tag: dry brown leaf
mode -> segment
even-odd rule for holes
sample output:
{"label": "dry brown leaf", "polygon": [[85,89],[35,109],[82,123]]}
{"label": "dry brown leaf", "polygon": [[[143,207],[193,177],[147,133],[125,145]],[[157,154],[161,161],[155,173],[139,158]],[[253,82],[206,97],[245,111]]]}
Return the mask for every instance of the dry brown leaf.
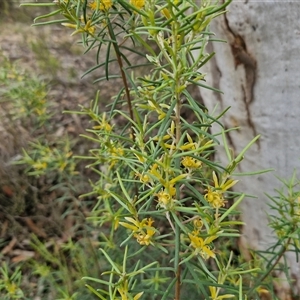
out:
{"label": "dry brown leaf", "polygon": [[1,235],[0,236],[3,237],[4,237],[7,231],[8,225],[9,224],[8,220],[5,220],[2,225],[1,231]]}
{"label": "dry brown leaf", "polygon": [[23,261],[25,261],[29,259],[34,257],[35,253],[34,251],[29,251],[17,249],[18,250],[14,250],[13,253],[14,255],[18,255],[12,258],[12,262],[17,263]]}
{"label": "dry brown leaf", "polygon": [[24,217],[23,219],[28,227],[32,230],[32,232],[36,234],[36,235],[40,237],[47,238],[47,235],[44,230],[39,227],[28,217]]}
{"label": "dry brown leaf", "polygon": [[17,242],[16,236],[15,238],[14,236],[7,246],[2,249],[1,254],[5,255],[6,254],[12,251],[13,248]]}

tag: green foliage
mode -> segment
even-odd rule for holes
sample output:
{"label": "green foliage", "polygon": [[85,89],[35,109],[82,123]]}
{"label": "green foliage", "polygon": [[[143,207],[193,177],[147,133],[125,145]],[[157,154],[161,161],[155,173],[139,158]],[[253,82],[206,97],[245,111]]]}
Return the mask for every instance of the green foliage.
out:
{"label": "green foliage", "polygon": [[29,128],[34,131],[41,127],[50,120],[51,116],[49,112],[49,102],[45,100],[48,93],[47,86],[43,81],[27,72],[22,70],[14,64],[10,63],[7,58],[1,55],[2,66],[0,70],[0,82],[1,102],[9,103],[10,107],[8,108],[11,121],[18,120],[25,127]]}
{"label": "green foliage", "polygon": [[[1,256],[0,281],[0,298],[9,300],[14,299],[32,299],[36,297],[43,299],[77,299],[90,300],[96,298],[92,295],[87,293],[83,282],[78,279],[88,274],[99,275],[99,266],[101,259],[94,249],[99,241],[91,239],[94,229],[85,223],[85,214],[89,201],[81,202],[76,198],[85,181],[82,175],[77,170],[79,161],[75,161],[72,150],[77,141],[63,134],[57,135],[52,133],[63,124],[56,124],[53,113],[53,103],[48,95],[49,85],[19,67],[1,55],[0,80],[1,109],[5,110],[5,120],[13,125],[18,124],[24,131],[28,131],[31,140],[23,151],[23,156],[13,162],[27,168],[23,171],[31,177],[22,176],[22,189],[27,181],[35,192],[31,194],[23,192],[26,196],[26,205],[31,206],[34,213],[43,214],[45,227],[39,237],[32,235],[27,237],[31,244],[26,246],[37,254],[34,258],[24,262],[25,258],[21,259],[22,263],[14,264]],[[22,207],[22,213],[16,212],[11,216],[5,212],[9,220],[14,219],[14,215],[25,215],[29,213]],[[46,229],[52,221],[54,234],[50,233],[51,238],[45,235]],[[19,235],[16,230],[13,235]],[[16,131],[19,136],[22,132],[17,132],[17,126]],[[37,210],[42,207],[42,212]],[[2,200],[0,206],[2,212]],[[36,232],[40,233],[38,227]],[[16,206],[21,206],[17,202]]]}
{"label": "green foliage", "polygon": [[291,247],[290,250],[297,251],[300,247],[299,241],[300,227],[300,193],[299,189],[300,181],[296,176],[296,172],[295,172],[290,180],[281,180],[283,187],[281,190],[277,190],[278,197],[274,197],[268,196],[271,201],[271,208],[279,214],[275,214],[269,215],[270,222],[270,226],[276,233],[280,242],[280,245],[284,247],[284,248]]}
{"label": "green foliage", "polygon": [[60,64],[58,60],[55,56],[51,54],[48,47],[44,44],[42,40],[38,40],[36,41],[32,41],[30,45],[32,50],[35,54],[38,62],[39,68],[45,73],[53,77],[55,77],[60,67]]}
{"label": "green foliage", "polygon": [[[92,275],[83,260],[71,256],[78,269],[83,269],[83,278],[89,291],[99,299],[181,299],[185,297],[205,299],[251,299],[268,290],[262,285],[291,243],[298,249],[298,221],[293,221],[298,212],[295,201],[300,195],[289,192],[293,196],[281,197],[280,202],[273,198],[274,209],[280,211],[282,219],[273,216],[271,225],[279,232],[280,243],[273,248],[280,246],[273,259],[266,257],[268,268],[266,272],[260,273],[261,260],[236,266],[233,261],[233,254],[228,251],[221,252],[220,244],[225,240],[232,240],[239,236],[236,208],[245,196],[230,189],[238,182],[233,176],[246,151],[258,137],[251,141],[239,155],[234,157],[226,142],[226,132],[220,120],[225,111],[220,115],[215,115],[194,99],[186,89],[190,84],[215,90],[205,84],[205,75],[200,70],[214,54],[206,52],[206,45],[215,39],[209,28],[210,22],[224,12],[230,1],[223,3],[204,1],[198,3],[188,0],[176,1],[144,0],[118,1],[99,1],[57,0],[50,3],[33,3],[29,6],[52,6],[56,9],[50,14],[37,17],[36,22],[46,18],[51,20],[34,24],[40,25],[60,23],[73,30],[72,35],[81,34],[86,53],[95,48],[98,52],[96,66],[88,70],[87,74],[101,67],[105,68],[105,76],[96,81],[122,78],[123,86],[104,112],[101,107],[101,96],[100,91],[90,107],[83,107],[78,114],[90,116],[91,126],[84,137],[95,144],[87,156],[78,156],[77,159],[89,159],[89,167],[97,174],[98,179],[91,183],[92,191],[84,195],[96,198],[97,202],[88,218],[93,225],[100,228],[99,236],[101,269],[101,275]],[[22,161],[35,170],[31,175],[40,175],[47,170],[53,171],[68,162],[69,147],[57,152],[63,155],[56,156],[43,145],[34,144],[35,152],[29,155],[26,151]],[[69,269],[40,242],[33,238],[33,245],[45,259],[58,267],[60,277],[51,276],[50,281],[64,299],[79,299],[78,293],[68,288],[72,285],[65,277]],[[149,74],[136,76],[135,68],[144,66],[131,61],[128,52],[143,57],[152,68]],[[214,151],[225,151],[229,162],[225,166],[213,161]],[[116,61],[119,66],[119,74],[110,74],[110,65]],[[213,135],[209,130],[212,125],[219,125],[220,133]],[[99,56],[103,48],[107,52],[102,62]],[[47,278],[49,272],[42,270],[38,274]],[[56,286],[57,281],[62,283],[62,289]],[[223,136],[223,144],[219,142],[219,136]],[[183,112],[191,117],[184,119]],[[36,168],[38,162],[44,168]],[[75,167],[71,167],[70,177]]]}
{"label": "green foliage", "polygon": [[36,236],[32,236],[32,241],[31,245],[36,252],[41,256],[39,261],[32,261],[30,264],[33,274],[32,278],[37,277],[38,279],[37,285],[43,288],[40,293],[41,298],[46,291],[47,298],[66,300],[80,299],[87,300],[96,299],[91,295],[86,295],[83,282],[78,280],[89,271],[97,275],[100,261],[93,249],[90,243],[90,237],[87,236],[76,242],[71,239],[58,245],[55,240],[45,243],[39,240]]}
{"label": "green foliage", "polygon": [[[274,277],[280,272],[285,274],[286,279],[292,290],[293,288],[294,281],[289,274],[289,267],[285,258],[285,254],[294,252],[298,257],[300,246],[299,242],[300,234],[300,189],[299,191],[300,182],[296,175],[295,171],[293,175],[289,180],[280,180],[283,186],[280,189],[276,190],[276,196],[268,196],[270,200],[269,227],[272,228],[278,239],[269,248],[264,251],[257,251],[255,254],[260,260],[264,262],[264,270],[254,281],[254,287],[258,287],[257,290],[261,289],[268,292],[274,300],[275,296],[273,289],[273,285]],[[255,288],[252,288],[248,293],[249,295]]]}
{"label": "green foliage", "polygon": [[73,177],[79,173],[75,171],[76,163],[71,150],[71,146],[69,140],[67,139],[60,141],[56,141],[55,146],[48,145],[44,145],[39,142],[35,143],[31,143],[30,148],[30,152],[23,150],[24,154],[22,159],[18,160],[17,164],[24,164],[28,165],[28,170],[27,168],[28,175],[32,175],[36,176],[47,175],[47,177],[51,177],[51,173],[54,176],[59,176],[59,181],[69,178],[71,180],[75,178]]}
{"label": "green foliage", "polygon": [[20,286],[21,286],[21,282],[22,276],[21,272],[20,267],[18,267],[14,270],[12,272],[6,262],[2,262],[0,269],[0,293],[1,299],[6,300],[21,299],[25,299],[23,292]]}
{"label": "green foliage", "polygon": [[[94,195],[99,199],[90,218],[105,228],[111,228],[103,238],[101,251],[110,266],[99,278],[84,277],[86,281],[98,282],[97,290],[88,284],[89,289],[102,300],[108,298],[137,299],[141,297],[167,299],[171,297],[176,299],[191,294],[217,299],[241,296],[239,272],[230,269],[231,260],[223,261],[218,259],[215,242],[224,237],[235,237],[239,235],[234,227],[241,223],[230,219],[230,215],[237,213],[233,210],[245,196],[228,190],[238,182],[231,177],[246,150],[255,140],[250,143],[238,157],[233,157],[225,143],[224,147],[228,157],[228,165],[224,167],[211,160],[218,142],[217,137],[209,133],[209,128],[222,117],[212,115],[187,92],[187,87],[193,83],[208,89],[204,82],[205,75],[201,73],[201,67],[212,57],[204,49],[213,36],[208,27],[211,20],[221,14],[230,2],[220,5],[204,2],[198,6],[193,1],[170,2],[148,2],[140,1],[122,2],[104,2],[56,1],[58,8],[53,14],[36,18],[36,22],[45,17],[52,17],[60,12],[67,20],[54,20],[49,23],[60,22],[65,26],[74,29],[73,34],[82,33],[86,53],[96,46],[99,52],[106,45],[106,58],[86,73],[102,66],[106,69],[105,80],[117,77],[109,73],[109,64],[115,61],[119,63],[121,77],[124,85],[112,104],[109,113],[99,113],[100,94],[90,108],[82,108],[81,114],[88,114],[94,122],[86,137],[97,144],[88,157],[91,161],[90,166],[99,176],[99,180],[92,184],[93,192],[88,195]],[[138,67],[125,55],[125,51],[132,51],[137,55],[145,57],[152,66],[152,73],[136,78],[132,67]],[[207,259],[213,259],[218,269],[217,273],[209,270],[206,265]],[[183,109],[194,118],[190,122],[181,116]],[[236,199],[235,204],[229,208],[225,206],[227,199]],[[150,40],[157,46],[157,52],[147,44],[145,38]],[[134,44],[141,44],[146,52],[138,52]],[[124,125],[112,122],[116,118],[123,119]],[[236,276],[235,284],[231,284],[227,279]],[[220,136],[225,131],[220,127]],[[199,48],[198,54],[193,53]]]}
{"label": "green foliage", "polygon": [[11,7],[11,3],[12,4],[9,0],[3,0],[2,2],[1,0],[0,7],[0,16],[3,17],[8,15],[8,12]]}

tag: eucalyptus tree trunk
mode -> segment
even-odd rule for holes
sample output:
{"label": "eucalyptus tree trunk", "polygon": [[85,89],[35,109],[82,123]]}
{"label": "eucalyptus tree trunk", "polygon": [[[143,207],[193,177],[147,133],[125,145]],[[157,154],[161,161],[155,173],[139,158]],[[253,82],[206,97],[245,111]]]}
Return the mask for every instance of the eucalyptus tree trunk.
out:
{"label": "eucalyptus tree trunk", "polygon": [[[274,189],[281,186],[275,175],[286,179],[290,178],[295,168],[299,168],[300,164],[300,53],[300,1],[259,1],[253,0],[233,1],[229,6],[229,12],[225,15],[215,19],[211,28],[218,38],[224,39],[228,43],[211,43],[208,49],[217,53],[206,68],[208,84],[224,92],[222,94],[201,88],[201,94],[207,107],[212,110],[217,104],[219,112],[231,106],[222,121],[227,128],[237,127],[241,128],[229,133],[228,141],[236,154],[257,135],[261,135],[259,141],[248,151],[239,171],[244,173],[263,169],[274,168],[275,172],[249,177],[242,177],[237,187],[240,191],[256,196],[257,198],[247,197],[241,205],[242,217],[246,225],[243,230],[241,245],[245,252],[248,248],[261,250],[267,248],[275,238],[268,226],[267,212],[270,210],[265,192],[274,196]],[[291,276],[295,281],[293,289],[295,294],[300,295],[300,263],[296,263],[296,257],[288,252],[287,257],[289,263]],[[279,295],[280,299],[291,299],[288,283],[284,280],[280,282]],[[226,163],[225,155],[217,158]],[[277,276],[284,278],[283,273]]]}

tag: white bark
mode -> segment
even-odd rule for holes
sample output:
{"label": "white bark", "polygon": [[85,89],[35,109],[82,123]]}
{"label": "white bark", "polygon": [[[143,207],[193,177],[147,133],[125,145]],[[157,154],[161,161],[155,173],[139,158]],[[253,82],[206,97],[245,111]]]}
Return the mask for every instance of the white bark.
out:
{"label": "white bark", "polygon": [[[299,120],[300,106],[300,1],[295,2],[279,1],[258,1],[252,0],[234,1],[229,5],[229,11],[226,15],[216,18],[211,28],[217,37],[228,41],[228,43],[214,43],[209,47],[217,54],[206,67],[207,79],[208,84],[222,90],[224,94],[219,94],[201,88],[201,93],[207,107],[211,110],[217,103],[220,111],[230,106],[232,107],[223,119],[225,125],[229,128],[239,126],[239,130],[230,133],[229,141],[236,154],[258,134],[262,135],[260,139],[248,152],[238,171],[243,172],[249,172],[263,169],[274,168],[276,172],[250,177],[242,177],[237,186],[238,190],[257,196],[256,199],[247,197],[241,206],[243,221],[247,224],[244,229],[242,243],[244,248],[265,249],[275,239],[267,225],[268,200],[264,193],[274,195],[274,189],[281,186],[275,175],[286,179],[290,178],[294,170],[300,167],[300,124]],[[288,259],[291,270],[291,274],[296,280],[294,288],[296,293],[300,296],[300,264],[296,262],[295,256],[288,254]],[[287,286],[283,281],[281,299],[288,299]],[[226,164],[225,155],[218,158]]]}

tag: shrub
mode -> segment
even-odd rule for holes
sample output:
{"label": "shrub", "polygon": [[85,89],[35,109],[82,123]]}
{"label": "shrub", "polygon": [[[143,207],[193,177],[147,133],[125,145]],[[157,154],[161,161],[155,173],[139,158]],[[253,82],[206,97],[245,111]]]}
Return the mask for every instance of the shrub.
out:
{"label": "shrub", "polygon": [[[77,157],[91,161],[87,167],[93,170],[99,178],[91,183],[92,191],[82,196],[93,196],[98,200],[88,220],[100,227],[100,252],[104,261],[100,277],[84,276],[87,288],[100,299],[180,299],[184,297],[200,297],[207,299],[243,298],[247,291],[256,294],[262,291],[259,281],[252,288],[253,276],[257,276],[257,267],[245,264],[237,267],[233,264],[233,254],[228,251],[222,252],[222,241],[239,237],[238,226],[242,224],[238,219],[236,208],[243,199],[245,194],[230,191],[238,182],[235,171],[246,151],[257,139],[252,140],[239,155],[234,156],[226,143],[226,130],[220,120],[225,111],[220,115],[216,115],[192,97],[187,89],[190,84],[220,92],[205,84],[205,75],[200,70],[214,54],[205,52],[207,43],[217,41],[209,28],[210,22],[224,12],[230,1],[221,4],[208,1],[195,2],[188,0],[176,1],[112,0],[57,0],[52,3],[39,3],[27,4],[33,6],[55,6],[52,13],[37,17],[34,25],[41,25],[59,23],[72,30],[72,35],[82,34],[81,42],[87,54],[91,49],[97,49],[96,65],[84,74],[89,73],[99,68],[105,68],[105,76],[95,81],[111,80],[121,77],[122,83],[119,93],[114,97],[105,110],[101,107],[101,91],[89,107],[82,107],[78,114],[87,115],[91,118],[91,127],[84,137],[97,145],[89,151],[89,155]],[[225,167],[212,159],[216,151],[226,151],[228,163]],[[145,65],[130,60],[130,52],[145,59]],[[151,72],[141,75],[134,70],[151,65]],[[115,62],[120,66],[117,74],[110,74],[110,65]],[[219,125],[220,131],[214,135],[209,132],[212,125]],[[190,115],[188,119],[183,117],[183,113]],[[39,21],[50,17],[49,21]]]}

